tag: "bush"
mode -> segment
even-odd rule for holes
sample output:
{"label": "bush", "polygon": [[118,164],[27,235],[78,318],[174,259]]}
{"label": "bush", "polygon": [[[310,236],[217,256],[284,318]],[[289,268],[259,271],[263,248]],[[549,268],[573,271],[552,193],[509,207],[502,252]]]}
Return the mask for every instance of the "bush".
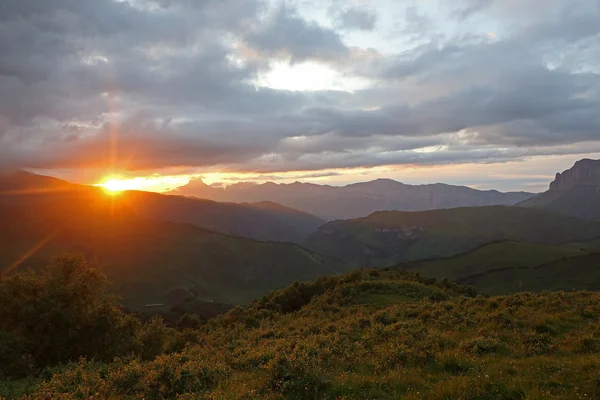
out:
{"label": "bush", "polygon": [[77,360],[82,356],[101,360],[110,360],[119,355],[142,352],[146,359],[152,358],[165,351],[172,333],[159,320],[151,321],[143,326],[137,317],[126,314],[118,308],[116,300],[108,291],[109,284],[105,276],[96,269],[97,263],[87,261],[82,254],[67,254],[55,258],[39,273],[20,273],[0,276],[0,364],[0,377],[19,377],[33,374],[46,367]]}

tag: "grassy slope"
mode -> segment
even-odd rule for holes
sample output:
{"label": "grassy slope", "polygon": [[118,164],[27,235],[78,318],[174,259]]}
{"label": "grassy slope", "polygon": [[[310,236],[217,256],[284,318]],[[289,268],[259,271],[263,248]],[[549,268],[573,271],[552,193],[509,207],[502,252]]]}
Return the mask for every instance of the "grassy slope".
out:
{"label": "grassy slope", "polygon": [[600,290],[600,255],[576,247],[543,245],[513,242],[500,242],[482,246],[466,253],[449,258],[408,263],[399,266],[424,275],[440,279],[447,278],[452,281],[473,286],[480,292],[494,295],[513,292],[526,291],[561,290]]}
{"label": "grassy slope", "polygon": [[272,289],[283,287],[298,279],[304,280],[348,270],[341,263],[328,257],[318,255],[291,243],[262,242],[210,232],[188,225],[154,221],[140,218],[119,203],[92,198],[81,204],[72,203],[66,209],[63,203],[51,205],[18,208],[0,207],[3,223],[0,227],[0,268],[5,269],[42,239],[54,233],[51,239],[19,268],[40,266],[51,256],[61,251],[80,251],[109,264],[103,269],[115,284],[115,290],[124,296],[127,307],[138,308],[146,303],[164,302],[168,291],[180,287],[193,288],[199,299],[231,303],[243,303]]}
{"label": "grassy slope", "polygon": [[519,204],[524,207],[536,207],[584,219],[600,221],[600,186],[577,186],[567,190],[555,191],[549,191],[527,200]]}
{"label": "grassy slope", "polygon": [[495,206],[495,207],[462,208],[411,213],[392,211],[375,213],[363,219],[335,221],[325,225],[307,239],[308,246],[318,252],[332,255],[356,266],[376,266],[389,265],[405,261],[453,256],[488,242],[505,239],[517,241],[554,245],[580,241],[586,241],[599,236],[600,224],[593,222],[580,220],[532,208]]}
{"label": "grassy slope", "polygon": [[[187,348],[183,353],[160,357],[153,362],[123,361],[107,366],[80,363],[36,388],[35,399],[50,391],[56,398],[65,398],[61,394],[80,390],[83,395],[96,394],[95,399],[116,398],[127,394],[148,399],[171,398],[188,393],[185,398],[233,399],[425,399],[436,400],[459,399],[587,399],[600,397],[600,293],[524,293],[486,299],[465,297],[459,289],[426,281],[396,269],[356,272],[349,275],[294,286],[253,303],[248,309],[235,309],[212,323],[199,334],[202,345]],[[275,310],[294,308],[285,314]]]}
{"label": "grassy slope", "polygon": [[471,285],[487,293],[494,294],[523,291],[568,290],[600,290],[600,253],[594,253],[588,255],[558,260],[531,268],[521,269],[513,268],[491,271],[483,275],[460,279],[459,282]]}
{"label": "grassy slope", "polygon": [[459,279],[469,275],[483,273],[490,270],[509,268],[531,268],[560,259],[584,255],[589,253],[580,249],[563,246],[554,246],[505,241],[485,245],[463,254],[448,258],[412,263],[409,267],[424,276],[433,277],[441,279],[446,278],[453,280]]}
{"label": "grassy slope", "polygon": [[582,249],[594,251],[600,251],[600,237],[587,241],[581,242],[579,242],[569,243],[569,246]]}

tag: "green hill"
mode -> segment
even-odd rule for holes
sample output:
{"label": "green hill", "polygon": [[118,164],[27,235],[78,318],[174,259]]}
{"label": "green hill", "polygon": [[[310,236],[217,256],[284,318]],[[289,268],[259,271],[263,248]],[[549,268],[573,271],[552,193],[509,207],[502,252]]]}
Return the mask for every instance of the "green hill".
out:
{"label": "green hill", "polygon": [[525,267],[511,266],[503,268],[491,269],[483,273],[468,275],[455,280],[460,283],[470,285],[486,293],[495,294],[524,291],[531,291],[536,292],[550,290],[548,291],[564,290],[568,291],[587,290],[600,290],[600,253],[594,253],[586,255],[557,260],[529,268]]}
{"label": "green hill", "polygon": [[470,275],[484,273],[488,271],[506,268],[532,268],[560,259],[574,257],[588,254],[588,252],[580,249],[563,246],[553,246],[506,241],[484,245],[468,252],[448,258],[409,263],[405,266],[419,273],[424,276],[433,277],[441,279],[446,278],[453,280],[460,279]]}
{"label": "green hill", "polygon": [[376,212],[365,218],[330,222],[308,237],[307,246],[315,251],[336,257],[350,264],[362,267],[391,265],[408,261],[447,257],[471,250],[479,246],[493,241],[504,240],[553,245],[560,245],[572,242],[585,242],[600,236],[600,223],[585,221],[538,209],[517,207],[494,206],[485,207],[450,209],[411,213],[394,211]]}
{"label": "green hill", "polygon": [[1,225],[0,230],[0,269],[5,270],[14,266],[23,255],[30,255],[18,268],[38,267],[46,262],[49,257],[63,251],[78,251],[107,264],[102,269],[114,283],[114,290],[124,296],[126,306],[138,309],[146,303],[167,303],[169,291],[183,288],[196,295],[198,300],[232,303],[244,303],[273,289],[283,287],[298,279],[312,279],[322,275],[343,272],[348,269],[335,259],[316,254],[291,243],[263,242],[216,233],[189,225],[156,221],[139,217],[117,198],[91,196],[87,199],[72,200],[67,206],[64,202],[17,207],[0,206]]}
{"label": "green hill", "polygon": [[589,292],[567,293],[516,294],[491,298],[475,297],[473,292],[459,286],[440,283],[397,269],[360,270],[343,276],[320,279],[314,282],[298,283],[260,299],[245,308],[235,308],[195,333],[185,332],[190,341],[186,349],[150,360],[125,358],[106,364],[84,361],[47,373],[44,382],[31,381],[20,391],[30,393],[27,399],[43,398],[48,392],[53,398],[64,399],[73,397],[171,399],[412,399],[444,400],[451,399],[593,399],[600,394],[598,375],[600,362],[600,293]]}
{"label": "green hill", "polygon": [[532,244],[506,241],[484,245],[468,252],[448,258],[399,264],[400,268],[407,269],[425,276],[441,279],[447,278],[451,281],[472,286],[480,292],[493,295],[524,291],[563,290],[600,290],[600,263],[599,254],[573,247]]}

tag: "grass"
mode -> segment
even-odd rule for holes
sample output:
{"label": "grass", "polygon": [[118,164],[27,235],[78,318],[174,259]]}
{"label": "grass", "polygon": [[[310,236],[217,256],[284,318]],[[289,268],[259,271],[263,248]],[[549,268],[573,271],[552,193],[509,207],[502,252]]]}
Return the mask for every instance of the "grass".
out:
{"label": "grass", "polygon": [[13,381],[0,381],[0,399],[5,398],[19,398],[31,393],[35,391],[35,390],[42,380],[36,377],[29,377],[24,379]]}
{"label": "grass", "polygon": [[212,321],[197,333],[198,345],[191,345],[180,353],[161,356],[152,361],[123,358],[108,364],[82,362],[68,366],[37,386],[28,399],[36,399],[49,391],[56,399],[93,398],[198,399],[475,399],[593,399],[600,395],[600,293],[586,292],[524,293],[485,298],[452,284],[438,282],[396,269],[362,271],[302,284],[297,283],[282,291],[274,292],[244,308],[238,308]]}
{"label": "grass", "polygon": [[536,244],[505,241],[497,243],[493,243],[479,247],[469,252],[445,259],[432,260],[414,264],[416,270],[424,276],[434,277],[442,279],[446,278],[454,280],[473,274],[483,273],[490,270],[511,267],[522,267],[531,268],[564,258],[569,258],[588,254],[588,252],[580,249],[563,246],[553,246]]}
{"label": "grass", "polygon": [[600,290],[600,253],[593,253],[588,255],[558,260],[528,269],[510,269],[494,271],[472,279],[464,279],[463,282],[475,286],[488,293],[493,294],[522,291],[566,290],[570,291],[583,290]]}
{"label": "grass", "polygon": [[481,246],[468,252],[449,258],[402,264],[399,267],[440,279],[448,279],[455,282],[472,286],[481,293],[497,295],[515,292],[553,290],[600,290],[600,275],[597,271],[597,265],[600,265],[600,255],[577,247],[567,246],[554,246],[504,241]]}

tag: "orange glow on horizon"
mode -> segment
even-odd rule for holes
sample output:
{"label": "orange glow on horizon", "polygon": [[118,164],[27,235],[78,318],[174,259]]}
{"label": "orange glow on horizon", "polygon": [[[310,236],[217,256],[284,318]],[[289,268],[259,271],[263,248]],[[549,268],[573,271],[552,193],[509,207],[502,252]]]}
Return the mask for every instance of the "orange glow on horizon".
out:
{"label": "orange glow on horizon", "polygon": [[191,177],[187,176],[154,176],[126,178],[115,175],[111,175],[102,180],[100,183],[94,184],[94,186],[101,187],[107,191],[110,194],[114,195],[124,191],[133,190],[155,192],[166,192],[188,183]]}
{"label": "orange glow on horizon", "polygon": [[121,180],[117,178],[108,178],[102,183],[94,185],[104,188],[108,192],[112,194],[116,194],[122,191],[127,190],[131,190],[126,180]]}

